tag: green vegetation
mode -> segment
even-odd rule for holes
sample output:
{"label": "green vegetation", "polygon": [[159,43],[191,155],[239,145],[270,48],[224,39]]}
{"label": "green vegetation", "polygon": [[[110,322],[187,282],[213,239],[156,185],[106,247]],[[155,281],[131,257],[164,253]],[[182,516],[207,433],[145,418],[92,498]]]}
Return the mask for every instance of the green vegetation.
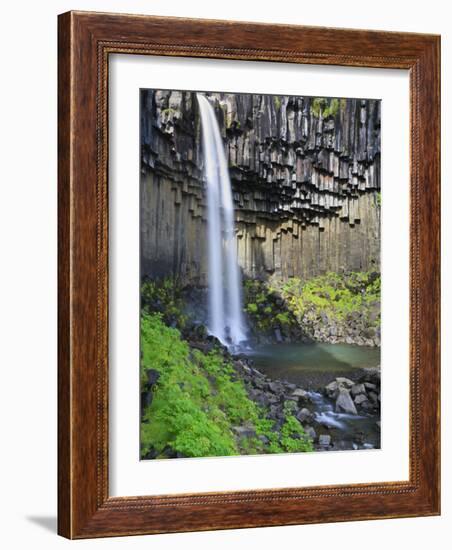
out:
{"label": "green vegetation", "polygon": [[[143,312],[141,319],[141,387],[146,388],[147,374],[150,369],[159,372],[158,382],[152,387],[153,395],[152,402],[144,410],[141,427],[141,456],[145,457],[150,453],[157,458],[165,458],[172,452],[187,457],[220,456],[250,454],[313,451],[312,443],[290,410],[286,411],[284,422],[279,433],[273,430],[274,422],[266,418],[265,410],[249,399],[243,382],[238,378],[233,365],[216,350],[206,353],[190,348],[177,329],[166,326],[161,314]],[[235,428],[244,426],[247,430],[245,435]]]}
{"label": "green vegetation", "polygon": [[[295,416],[296,403],[286,400],[283,419],[277,425],[273,417],[269,418],[270,409],[250,399],[241,371],[225,351],[214,343],[201,348],[197,339],[191,340],[193,331],[191,320],[185,313],[184,295],[179,285],[168,278],[158,281],[144,280],[142,287],[141,343],[141,387],[144,394],[141,429],[141,456],[163,458],[174,456],[194,457],[313,451],[313,445]],[[297,340],[304,335],[315,338],[323,338],[323,334],[315,336],[326,327],[334,327],[339,338],[346,338],[349,325],[367,338],[373,338],[380,323],[380,274],[375,272],[351,272],[342,274],[330,273],[307,280],[292,278],[285,282],[250,280],[244,280],[244,297],[245,311],[256,335],[275,335],[275,329],[279,328],[284,336]],[[149,386],[151,377],[155,381]]]}
{"label": "green vegetation", "polygon": [[273,99],[276,110],[280,111],[279,110],[281,106],[281,100],[279,96],[275,95],[274,97],[273,95]]}
{"label": "green vegetation", "polygon": [[356,313],[370,317],[373,312],[378,311],[372,323],[377,327],[380,322],[379,306],[380,296],[381,277],[379,273],[373,272],[351,272],[346,274],[330,273],[305,281],[298,278],[289,279],[281,288],[281,294],[289,309],[294,315],[300,321],[306,313],[311,311],[328,313],[328,317],[337,321],[342,321]]}
{"label": "green vegetation", "polygon": [[146,279],[142,284],[141,291],[141,306],[144,313],[161,313],[165,323],[170,326],[176,326],[182,330],[186,325],[188,318],[184,312],[185,306],[182,294],[182,288],[177,282],[170,278],[165,279],[157,280]]}
{"label": "green vegetation", "polygon": [[339,109],[345,109],[346,103],[346,99],[330,98],[331,99],[323,98],[313,98],[311,105],[311,113],[317,118],[321,116],[324,118],[330,117],[335,117],[339,111]]}
{"label": "green vegetation", "polygon": [[255,330],[263,334],[266,334],[273,331],[275,326],[279,326],[282,330],[290,331],[291,327],[297,326],[297,319],[287,308],[281,295],[278,290],[273,288],[266,283],[259,280],[249,279],[244,281],[244,295],[245,311],[250,319]]}
{"label": "green vegetation", "polygon": [[381,192],[377,192],[376,195],[376,203],[378,207],[381,207]]}
{"label": "green vegetation", "polygon": [[177,112],[177,110],[173,108],[166,108],[161,111],[162,116],[170,117],[175,115]]}
{"label": "green vegetation", "polygon": [[255,333],[263,335],[273,335],[275,328],[280,328],[283,334],[297,338],[301,333],[312,336],[311,323],[321,317],[324,326],[326,321],[325,315],[333,323],[344,328],[341,334],[346,335],[347,325],[358,317],[362,320],[362,326],[377,328],[380,324],[380,290],[381,278],[378,272],[353,272],[341,274],[331,272],[308,280],[292,278],[285,282],[275,281],[268,283],[256,280],[245,280],[244,285],[244,308]]}

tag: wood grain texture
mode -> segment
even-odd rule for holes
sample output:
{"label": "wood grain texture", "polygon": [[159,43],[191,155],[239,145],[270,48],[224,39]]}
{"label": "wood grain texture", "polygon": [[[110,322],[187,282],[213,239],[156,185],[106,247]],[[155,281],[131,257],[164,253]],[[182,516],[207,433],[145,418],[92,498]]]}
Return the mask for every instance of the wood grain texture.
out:
{"label": "wood grain texture", "polygon": [[[59,485],[58,531],[64,537],[75,538],[185,531],[430,515],[439,514],[439,383],[439,207],[439,133],[439,37],[430,35],[200,20],[111,14],[71,12],[59,16],[59,377]],[[108,56],[113,53],[182,56],[408,69],[410,73],[411,119],[410,332],[410,480],[405,482],[200,494],[109,498],[108,488]]]}

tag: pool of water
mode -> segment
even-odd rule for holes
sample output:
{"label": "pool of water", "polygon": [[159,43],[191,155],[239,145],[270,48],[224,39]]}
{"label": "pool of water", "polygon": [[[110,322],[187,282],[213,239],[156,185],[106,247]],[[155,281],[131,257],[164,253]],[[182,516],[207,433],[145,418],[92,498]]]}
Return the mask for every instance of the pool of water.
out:
{"label": "pool of water", "polygon": [[327,433],[333,436],[334,449],[380,448],[380,430],[375,422],[380,418],[376,416],[343,414],[334,412],[334,404],[323,395],[324,386],[339,376],[354,378],[361,368],[374,367],[380,365],[380,348],[375,348],[341,344],[332,344],[315,343],[311,344],[284,344],[262,345],[248,352],[256,368],[272,379],[282,379],[296,384],[310,391],[312,406],[316,422],[315,427],[318,433]]}
{"label": "pool of water", "polygon": [[342,344],[311,343],[313,344],[273,344],[257,346],[247,354],[253,359],[254,365],[257,369],[274,379],[281,379],[313,389],[317,388],[328,383],[338,376],[352,376],[358,369],[378,366],[380,362],[380,348]]}

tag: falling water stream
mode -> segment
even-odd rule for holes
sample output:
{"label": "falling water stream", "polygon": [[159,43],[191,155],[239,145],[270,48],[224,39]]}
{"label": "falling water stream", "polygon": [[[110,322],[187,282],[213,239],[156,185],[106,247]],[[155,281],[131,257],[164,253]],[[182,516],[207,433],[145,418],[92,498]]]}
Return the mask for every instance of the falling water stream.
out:
{"label": "falling water stream", "polygon": [[234,223],[234,210],[231,186],[224,147],[214,109],[206,97],[198,92],[197,97],[201,115],[205,169],[207,184],[207,197],[208,219],[207,225],[208,259],[209,331],[225,344],[237,347],[246,340],[246,330],[242,310],[241,277],[237,259],[237,246]]}
{"label": "falling water stream", "polygon": [[[198,93],[197,100],[200,108],[207,200],[208,293],[208,328],[210,333],[215,336],[233,352],[238,351],[249,354],[258,368],[275,379],[283,378],[293,382],[306,384],[318,382],[321,374],[323,384],[334,376],[347,374],[354,368],[353,353],[359,353],[350,346],[344,350],[339,346],[318,345],[314,346],[303,345],[270,346],[270,350],[260,347],[253,350],[246,345],[247,332],[242,311],[241,277],[237,257],[237,243],[234,224],[234,208],[231,185],[225,151],[214,109],[205,95]],[[337,430],[341,448],[357,448],[353,438],[357,429],[366,433],[367,449],[379,445],[379,434],[373,417],[335,413],[331,404],[320,392],[311,390],[309,394],[314,407],[316,422],[325,427],[332,433]],[[335,350],[346,355],[335,357]]]}

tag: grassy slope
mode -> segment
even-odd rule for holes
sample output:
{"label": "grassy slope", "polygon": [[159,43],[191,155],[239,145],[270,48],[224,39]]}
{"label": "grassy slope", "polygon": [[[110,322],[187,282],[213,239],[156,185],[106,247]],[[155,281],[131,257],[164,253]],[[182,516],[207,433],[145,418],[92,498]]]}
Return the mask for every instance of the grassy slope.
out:
{"label": "grassy slope", "polygon": [[[165,457],[165,449],[170,449],[188,457],[311,451],[313,446],[304,433],[302,426],[288,410],[280,432],[272,430],[273,422],[265,418],[265,411],[248,398],[243,382],[236,378],[234,368],[216,351],[205,354],[197,350],[192,350],[181,337],[179,331],[165,325],[160,315],[143,313],[141,321],[141,338],[142,348],[141,377],[142,387],[146,382],[146,371],[152,368],[161,374],[154,389],[152,402],[145,410],[141,427],[141,454],[144,458],[151,449],[158,457]],[[254,427],[255,435],[239,438],[234,434],[233,427],[243,425]]]}

